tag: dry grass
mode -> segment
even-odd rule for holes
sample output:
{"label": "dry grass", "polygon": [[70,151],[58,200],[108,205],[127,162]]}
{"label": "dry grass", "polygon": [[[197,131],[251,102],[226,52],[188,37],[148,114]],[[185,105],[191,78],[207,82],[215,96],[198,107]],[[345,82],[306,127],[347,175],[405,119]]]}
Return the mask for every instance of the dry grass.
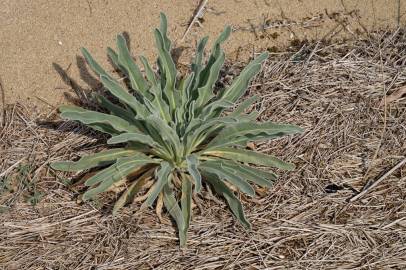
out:
{"label": "dry grass", "polygon": [[[0,267],[10,269],[406,269],[406,166],[398,169],[359,199],[352,202],[347,201],[406,157],[406,97],[401,98],[383,106],[379,106],[385,95],[389,95],[406,84],[406,37],[403,31],[371,35],[370,40],[349,42],[342,44],[303,44],[298,51],[273,54],[251,88],[250,93],[263,96],[263,103],[255,105],[263,111],[260,118],[297,124],[307,129],[302,136],[256,145],[257,150],[271,152],[297,164],[295,172],[283,174],[270,191],[259,190],[260,195],[257,199],[243,200],[247,215],[253,226],[252,233],[245,232],[230,215],[225,204],[206,192],[200,198],[204,211],[195,210],[189,236],[188,249],[179,250],[174,226],[159,223],[153,210],[138,211],[139,203],[128,207],[117,217],[110,216],[112,196],[106,196],[91,204],[78,204],[74,199],[81,191],[81,185],[68,186],[67,175],[55,174],[46,166],[50,161],[70,158],[102,148],[105,139],[72,123],[41,124],[20,105],[11,106],[5,111],[0,138],[0,171],[4,173],[2,181],[9,180],[12,193],[2,186],[0,225]],[[232,77],[236,65],[224,72]],[[101,202],[108,206],[100,208]]]}

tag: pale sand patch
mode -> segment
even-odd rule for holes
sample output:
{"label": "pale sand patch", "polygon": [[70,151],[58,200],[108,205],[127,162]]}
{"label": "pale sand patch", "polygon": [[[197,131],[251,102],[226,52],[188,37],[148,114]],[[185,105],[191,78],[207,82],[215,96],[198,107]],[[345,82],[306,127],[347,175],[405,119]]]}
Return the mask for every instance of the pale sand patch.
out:
{"label": "pale sand patch", "polygon": [[91,88],[81,77],[78,65],[79,48],[83,46],[88,48],[102,65],[109,67],[105,51],[107,46],[113,46],[116,34],[124,31],[128,32],[131,42],[131,47],[134,54],[144,54],[150,59],[154,59],[154,47],[152,31],[158,24],[160,10],[165,12],[169,19],[169,27],[170,35],[181,56],[180,63],[187,64],[194,49],[196,40],[205,35],[209,35],[212,39],[227,25],[232,25],[236,30],[225,47],[230,60],[244,60],[254,52],[268,48],[281,48],[296,39],[319,39],[323,37],[347,37],[375,29],[397,26],[398,22],[405,24],[406,16],[402,16],[406,11],[406,5],[398,6],[401,1],[391,0],[349,0],[345,1],[333,0],[282,1],[272,0],[239,1],[235,0],[209,1],[203,17],[202,28],[195,26],[188,34],[184,42],[180,41],[195,10],[199,6],[199,1],[180,0],[168,1],[132,1],[116,0],[53,1],[45,0],[32,1],[24,0],[0,0],[0,61],[0,75],[5,93],[5,103],[21,101],[28,105],[37,105],[40,110],[48,110],[64,101],[63,92],[72,92],[71,87],[65,83],[57,73],[53,64],[57,65],[82,87]]}

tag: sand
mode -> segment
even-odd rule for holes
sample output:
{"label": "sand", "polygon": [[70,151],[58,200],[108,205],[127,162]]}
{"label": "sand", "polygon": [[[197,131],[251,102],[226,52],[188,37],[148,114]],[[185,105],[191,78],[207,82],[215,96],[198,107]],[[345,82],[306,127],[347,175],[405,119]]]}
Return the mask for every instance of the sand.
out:
{"label": "sand", "polygon": [[30,107],[36,106],[40,110],[49,110],[66,101],[63,93],[72,93],[72,81],[77,82],[78,86],[87,89],[95,86],[90,82],[79,51],[81,46],[87,47],[104,66],[108,65],[105,50],[107,46],[114,46],[116,33],[127,32],[131,40],[131,48],[134,55],[143,54],[154,60],[153,28],[157,26],[160,11],[165,12],[169,18],[170,28],[170,35],[180,55],[179,65],[187,65],[198,38],[208,34],[212,39],[227,25],[232,25],[235,30],[226,47],[226,51],[230,60],[243,60],[249,57],[253,51],[268,49],[272,51],[281,50],[293,42],[304,39],[345,38],[357,35],[364,35],[371,30],[388,27],[393,28],[405,23],[406,19],[405,13],[406,5],[396,0],[369,0],[359,1],[355,0],[291,1],[266,0],[240,1],[234,0],[208,1],[200,27],[195,25],[183,41],[181,40],[195,9],[199,6],[199,1],[182,0],[168,1],[132,1],[116,0],[56,1],[0,0],[0,61],[0,76],[3,92],[2,105],[19,101]]}

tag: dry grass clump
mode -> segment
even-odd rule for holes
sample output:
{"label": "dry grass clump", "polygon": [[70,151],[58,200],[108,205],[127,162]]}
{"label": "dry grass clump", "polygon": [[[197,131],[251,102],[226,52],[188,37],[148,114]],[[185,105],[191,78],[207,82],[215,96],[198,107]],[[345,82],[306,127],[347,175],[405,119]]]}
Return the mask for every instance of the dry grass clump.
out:
{"label": "dry grass clump", "polygon": [[[298,50],[272,55],[250,89],[250,93],[263,96],[262,103],[254,105],[262,110],[260,119],[297,124],[307,129],[302,136],[250,146],[260,151],[270,152],[298,165],[295,171],[283,174],[271,190],[258,190],[261,198],[248,200],[242,196],[247,215],[254,227],[251,233],[246,232],[235,222],[226,209],[226,205],[206,190],[199,198],[189,236],[188,249],[179,250],[174,227],[166,224],[171,222],[166,214],[161,224],[152,210],[138,211],[139,203],[128,207],[117,217],[110,216],[112,197],[106,196],[91,204],[76,203],[76,197],[84,189],[81,182],[68,186],[68,178],[80,179],[81,175],[68,175],[52,172],[47,165],[51,161],[73,158],[103,148],[105,139],[79,125],[47,119],[47,123],[37,121],[19,104],[6,109],[1,125],[0,142],[0,172],[2,184],[0,227],[0,267],[7,269],[269,269],[405,269],[406,262],[406,166],[401,167],[357,200],[348,201],[406,157],[406,97],[402,96],[394,101],[390,97],[406,85],[406,32],[395,32],[371,35],[370,40],[333,44],[303,44]],[[237,64],[224,71],[223,83],[239,69]]]}

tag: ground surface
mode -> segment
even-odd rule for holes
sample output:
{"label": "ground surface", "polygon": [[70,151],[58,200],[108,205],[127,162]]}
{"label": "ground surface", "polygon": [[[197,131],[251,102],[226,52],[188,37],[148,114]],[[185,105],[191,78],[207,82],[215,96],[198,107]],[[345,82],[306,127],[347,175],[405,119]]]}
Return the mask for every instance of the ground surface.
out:
{"label": "ground surface", "polygon": [[116,34],[126,31],[129,35],[134,54],[144,54],[152,60],[154,52],[152,29],[157,26],[159,12],[163,11],[169,16],[170,35],[178,49],[181,64],[188,63],[197,38],[208,35],[213,39],[226,25],[232,25],[235,31],[226,47],[229,59],[245,60],[253,51],[284,46],[297,39],[343,38],[361,34],[372,29],[392,27],[404,24],[406,20],[406,5],[399,0],[296,0],[292,1],[274,0],[258,0],[242,1],[234,0],[208,1],[202,23],[202,28],[194,27],[182,42],[182,37],[199,1],[181,0],[171,1],[79,0],[75,1],[23,0],[0,0],[0,77],[5,94],[2,103],[24,102],[28,106],[37,105],[41,111],[52,109],[52,106],[64,102],[64,92],[71,92],[71,81],[66,79],[66,74],[82,87],[89,88],[87,74],[79,55],[79,47],[86,46],[102,64],[107,65],[105,50],[107,46],[113,46]]}
{"label": "ground surface", "polygon": [[[262,112],[259,119],[293,123],[306,129],[303,135],[256,145],[258,151],[270,152],[296,164],[297,170],[282,175],[270,190],[258,190],[258,199],[242,198],[247,215],[253,225],[252,233],[244,231],[230,215],[224,203],[205,191],[200,198],[200,207],[195,208],[189,236],[189,247],[183,251],[178,249],[176,233],[166,214],[161,224],[152,209],[139,212],[139,202],[129,206],[117,217],[110,216],[113,194],[105,196],[93,204],[78,204],[76,198],[84,188],[79,185],[69,186],[69,176],[49,170],[48,163],[56,160],[69,159],[104,148],[105,138],[72,123],[63,123],[52,114],[33,115],[21,104],[8,106],[1,120],[0,141],[1,203],[0,228],[0,268],[11,269],[335,269],[406,269],[406,166],[400,167],[352,203],[350,199],[405,159],[406,147],[406,34],[400,31],[372,34],[364,41],[349,42],[342,44],[304,43],[288,52],[273,54],[249,89],[249,95],[258,94],[263,100],[254,106]],[[223,78],[232,77],[238,72],[240,65],[235,64],[224,68]]]}

